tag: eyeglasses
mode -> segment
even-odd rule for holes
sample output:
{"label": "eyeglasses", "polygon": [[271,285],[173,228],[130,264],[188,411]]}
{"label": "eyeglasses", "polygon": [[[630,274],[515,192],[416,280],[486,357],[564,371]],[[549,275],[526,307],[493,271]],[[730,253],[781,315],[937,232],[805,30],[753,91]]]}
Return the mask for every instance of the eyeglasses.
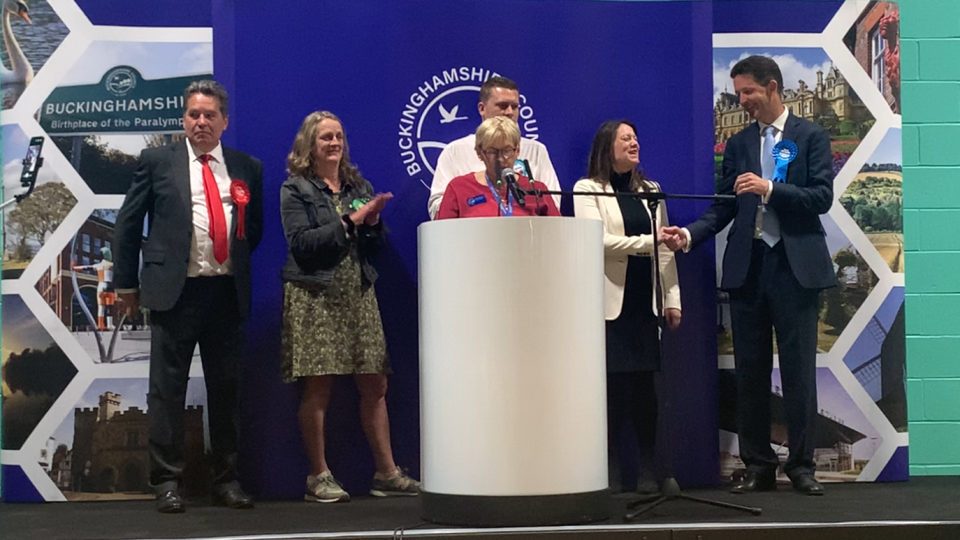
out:
{"label": "eyeglasses", "polygon": [[482,152],[487,158],[491,159],[506,158],[508,159],[515,156],[519,150],[515,147],[507,147],[500,149],[491,149],[483,150]]}

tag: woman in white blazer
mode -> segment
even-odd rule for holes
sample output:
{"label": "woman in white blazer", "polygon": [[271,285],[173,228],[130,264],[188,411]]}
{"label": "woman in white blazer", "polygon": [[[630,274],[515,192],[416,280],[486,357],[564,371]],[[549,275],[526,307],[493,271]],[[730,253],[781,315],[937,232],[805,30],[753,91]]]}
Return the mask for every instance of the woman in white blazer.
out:
{"label": "woman in white blazer", "polygon": [[[645,200],[628,197],[576,195],[574,199],[575,216],[602,220],[604,230],[605,304],[609,456],[611,489],[615,490],[622,484],[619,476],[620,428],[625,421],[632,424],[640,450],[640,476],[638,490],[645,493],[658,491],[654,471],[654,456],[657,410],[654,375],[660,368],[659,333],[656,312],[653,251],[655,244],[650,211]],[[628,120],[604,122],[594,137],[588,165],[588,177],[577,182],[573,191],[585,193],[641,192],[660,191],[659,185],[645,177],[639,165],[639,146],[634,125]],[[681,317],[680,292],[674,254],[664,246],[660,246],[659,256],[662,279],[664,316],[667,328],[674,329],[679,326]],[[661,202],[657,211],[658,227],[669,225],[665,203]]]}

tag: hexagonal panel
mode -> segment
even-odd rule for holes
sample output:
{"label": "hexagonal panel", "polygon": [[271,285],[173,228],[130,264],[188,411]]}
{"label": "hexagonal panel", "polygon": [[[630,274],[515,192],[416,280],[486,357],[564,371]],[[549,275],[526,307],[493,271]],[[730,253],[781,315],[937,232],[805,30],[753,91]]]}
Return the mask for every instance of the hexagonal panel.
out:
{"label": "hexagonal panel", "polygon": [[[80,501],[154,498],[149,483],[149,471],[147,404],[148,378],[106,378],[93,381],[47,441],[49,461],[41,465],[68,501]],[[191,378],[187,388],[185,419],[185,447],[186,465],[184,477],[185,489],[192,494],[207,494],[210,481],[204,459],[205,453],[206,393],[203,378]]]}
{"label": "hexagonal panel", "polygon": [[818,123],[830,133],[835,173],[839,171],[875,122],[873,116],[841,72],[834,66],[826,52],[819,48],[744,47],[740,48],[714,48],[714,98],[715,152],[718,164],[728,138],[753,122],[739,104],[739,100],[733,92],[730,70],[740,59],[756,54],[772,57],[780,66],[784,81],[783,102],[795,115]]}
{"label": "hexagonal panel", "polygon": [[839,202],[861,229],[883,258],[893,272],[903,273],[904,269],[903,227],[902,214],[902,144],[901,129],[892,127],[885,135],[859,172],[850,183],[839,198]]}
{"label": "hexagonal panel", "polygon": [[907,427],[905,384],[905,360],[904,287],[894,287],[876,310],[843,359],[844,363],[897,431],[906,431]]}
{"label": "hexagonal panel", "polygon": [[182,91],[191,80],[210,77],[212,69],[212,45],[208,42],[131,42],[95,41],[85,50],[76,63],[42,104],[39,113],[39,122],[95,194],[125,194],[131,182],[142,149],[163,145],[182,137]]}
{"label": "hexagonal panel", "polygon": [[[869,266],[846,235],[829,215],[822,215],[821,219],[826,235],[827,246],[834,263],[834,270],[837,274],[839,287],[822,291],[820,297],[818,351],[822,353],[829,352],[853,316],[863,303],[878,281],[876,274]],[[718,289],[718,355],[733,355],[733,346],[729,302],[729,296]],[[725,247],[725,232],[721,232],[716,239],[717,256],[720,261]],[[777,352],[776,342],[773,350]]]}
{"label": "hexagonal panel", "polygon": [[[57,228],[78,201],[49,165],[41,165],[37,174],[36,186],[32,194],[21,202],[4,210],[3,214],[4,238],[3,263],[3,279],[13,279],[19,277],[50,236]],[[21,176],[24,166],[22,161],[27,152],[29,139],[16,124],[9,124],[2,127],[4,153],[6,157],[3,168],[3,197],[10,198],[25,191],[21,185]],[[41,154],[48,154],[48,149],[44,147]]]}
{"label": "hexagonal panel", "polygon": [[820,295],[820,306],[818,348],[825,352],[830,350],[853,316],[860,308],[878,281],[876,274],[869,266],[857,249],[829,215],[822,215],[821,219],[826,235],[827,246],[830,253],[839,283],[838,287],[824,290]]}
{"label": "hexagonal panel", "polygon": [[2,362],[3,434],[2,441],[4,450],[19,450],[24,442],[76,374],[76,368],[18,295],[4,295],[2,299],[2,341],[3,345]]}
{"label": "hexagonal panel", "polygon": [[843,40],[845,45],[874,84],[894,113],[901,114],[900,40],[899,35],[899,7],[896,2],[870,2],[850,28]]}
{"label": "hexagonal panel", "polygon": [[2,77],[2,109],[8,109],[14,106],[23,92],[70,31],[57,14],[45,0],[3,0],[2,8],[3,44],[1,49],[3,66]]}
{"label": "hexagonal panel", "polygon": [[[877,429],[873,426],[829,368],[817,368],[818,410],[814,459],[817,465],[816,477],[822,482],[851,482],[857,480],[860,473],[878,450],[883,441]],[[745,469],[740,457],[736,431],[735,413],[737,404],[735,372],[731,370],[720,370],[720,382],[721,474],[724,479],[736,478],[742,475]],[[786,417],[779,369],[773,369],[771,385],[771,445],[779,457],[782,465],[786,462],[789,452]],[[790,481],[784,474],[778,480],[785,483]]]}
{"label": "hexagonal panel", "polygon": [[145,308],[137,317],[131,318],[117,312],[115,308],[116,297],[113,288],[113,233],[117,209],[97,209],[85,220],[77,232],[56,258],[48,271],[42,274],[35,287],[59,319],[95,363],[113,363],[148,360],[150,348],[149,313]]}

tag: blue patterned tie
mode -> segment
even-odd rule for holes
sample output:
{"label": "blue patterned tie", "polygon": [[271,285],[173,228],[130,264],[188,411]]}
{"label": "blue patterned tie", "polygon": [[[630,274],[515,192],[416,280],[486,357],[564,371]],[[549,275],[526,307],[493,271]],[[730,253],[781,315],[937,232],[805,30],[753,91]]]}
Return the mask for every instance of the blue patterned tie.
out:
{"label": "blue patterned tie", "polygon": [[[775,146],[775,127],[771,125],[765,128],[761,154],[761,165],[762,177],[768,180],[772,180],[775,168],[775,161],[773,155],[773,150]],[[773,209],[765,205],[763,207],[762,230],[761,238],[771,247],[775,246],[780,239],[780,227],[779,220]]]}

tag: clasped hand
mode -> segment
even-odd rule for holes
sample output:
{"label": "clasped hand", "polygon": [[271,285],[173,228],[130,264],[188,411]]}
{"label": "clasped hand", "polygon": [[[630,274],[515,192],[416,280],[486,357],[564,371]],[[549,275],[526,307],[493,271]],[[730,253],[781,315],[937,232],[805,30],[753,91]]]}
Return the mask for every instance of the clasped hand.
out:
{"label": "clasped hand", "polygon": [[379,223],[379,214],[384,207],[387,200],[393,198],[393,194],[389,192],[377,194],[359,209],[348,216],[354,224],[358,226],[364,224],[371,226]]}
{"label": "clasped hand", "polygon": [[658,236],[658,243],[663,245],[672,251],[676,251],[685,248],[687,244],[687,240],[686,236],[680,227],[672,226],[661,227]]}

